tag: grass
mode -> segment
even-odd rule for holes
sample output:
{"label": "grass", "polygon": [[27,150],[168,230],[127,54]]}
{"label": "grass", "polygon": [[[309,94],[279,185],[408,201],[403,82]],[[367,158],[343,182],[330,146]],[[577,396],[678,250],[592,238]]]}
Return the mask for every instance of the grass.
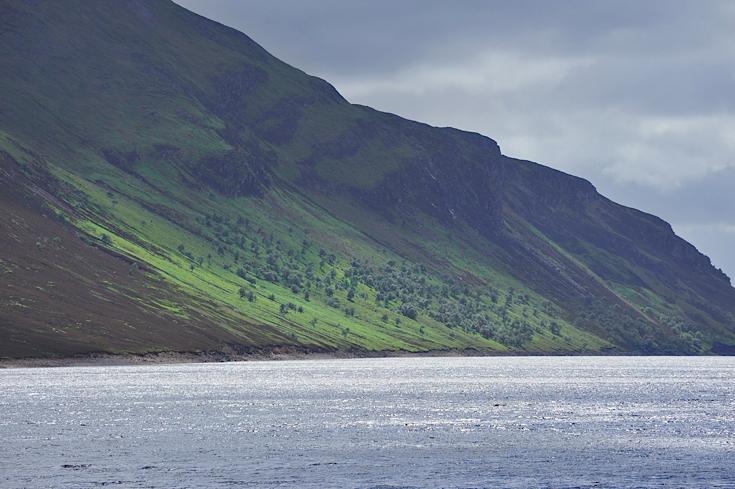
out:
{"label": "grass", "polygon": [[[475,348],[500,352],[595,352],[609,349],[679,351],[689,348],[692,331],[704,331],[706,344],[735,342],[731,288],[715,285],[710,273],[688,270],[661,244],[672,241],[652,220],[609,203],[575,179],[531,163],[505,160],[493,140],[455,130],[437,129],[345,102],[326,83],[285,65],[245,37],[165,2],[127,8],[116,4],[103,8],[79,1],[71,7],[54,3],[18,5],[28,28],[8,36],[0,51],[1,80],[0,147],[32,182],[31,188],[88,243],[130,263],[130,273],[145,275],[149,288],[174,294],[140,296],[111,282],[98,298],[125,294],[136,305],[177,321],[194,323],[202,317],[244,346],[293,345],[329,349],[408,350]],[[657,266],[683,279],[673,286],[658,278]],[[34,59],[34,76],[27,76],[27,59]]]}
{"label": "grass", "polygon": [[[333,271],[337,280],[343,280],[354,258],[380,264],[401,259],[400,255],[380,245],[349,223],[324,213],[319,207],[290,192],[272,192],[266,200],[250,198],[229,199],[212,193],[207,198],[187,199],[186,193],[168,184],[164,194],[155,187],[157,180],[147,173],[144,187],[128,175],[111,167],[94,175],[94,182],[63,170],[56,171],[58,176],[85,196],[84,202],[78,204],[85,218],[72,221],[77,228],[96,240],[106,236],[107,246],[140,262],[189,295],[217,304],[224,315],[246,318],[246,330],[234,332],[247,336],[248,325],[266,324],[275,325],[289,343],[324,348],[419,351],[432,349],[465,348],[506,351],[508,346],[474,332],[444,324],[423,313],[414,320],[396,312],[398,301],[386,308],[374,301],[378,292],[362,283],[356,287],[358,299],[348,300],[348,290],[336,290],[333,296],[342,307],[330,307],[323,290],[312,290],[308,301],[282,284],[259,279],[253,285],[237,275],[231,257],[218,254],[210,237],[192,232],[209,214],[220,213],[231,221],[248,222],[251,229],[256,229],[288,250],[296,249],[306,240],[312,240],[310,252],[298,257],[302,267],[318,267],[320,260],[316,249],[334,256]],[[538,326],[556,318],[535,308],[544,300],[525,289],[517,281],[473,260],[471,249],[445,241],[432,241],[432,248],[422,252],[435,255],[438,247],[450,251],[445,258],[452,270],[472,270],[502,295],[512,288],[533,296],[530,306],[523,309],[512,306],[507,318],[511,321],[527,318],[536,329],[527,344],[516,346],[531,351],[592,351],[609,346],[605,341],[583,332],[562,320],[562,333],[556,336]],[[146,306],[161,308],[181,318],[189,316],[181,304],[154,302]],[[154,209],[176,209],[177,221],[154,211]],[[255,301],[251,302],[240,297],[240,288],[254,292]],[[426,278],[439,285],[442,280],[437,269]],[[248,238],[243,249],[260,242],[259,238]],[[201,264],[182,253],[182,249],[192,257],[206,257]],[[421,237],[406,234],[403,239],[418,242]],[[285,315],[281,310],[282,304],[293,304]],[[347,315],[343,306],[352,309]]]}

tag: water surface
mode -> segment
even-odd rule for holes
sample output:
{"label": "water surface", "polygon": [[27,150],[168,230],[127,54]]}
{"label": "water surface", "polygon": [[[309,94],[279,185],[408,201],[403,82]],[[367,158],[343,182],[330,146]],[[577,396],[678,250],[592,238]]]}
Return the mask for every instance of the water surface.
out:
{"label": "water surface", "polygon": [[502,487],[735,487],[735,358],[528,357],[524,358],[425,358],[373,359],[0,370],[0,487],[67,488],[112,487],[185,488],[237,487],[376,488],[435,487],[460,488]]}

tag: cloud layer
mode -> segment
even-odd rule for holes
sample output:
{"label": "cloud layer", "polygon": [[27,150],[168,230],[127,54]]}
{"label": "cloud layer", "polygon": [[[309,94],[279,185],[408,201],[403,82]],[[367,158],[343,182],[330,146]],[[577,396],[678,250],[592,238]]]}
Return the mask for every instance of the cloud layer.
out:
{"label": "cloud layer", "polygon": [[247,33],[277,57],[329,81],[349,100],[440,126],[451,126],[480,132],[496,139],[506,154],[536,161],[590,179],[601,192],[624,204],[657,214],[671,222],[678,232],[712,257],[715,264],[735,276],[735,96],[735,2],[724,0],[630,0],[506,1],[374,0],[370,2],[279,0],[178,0],[181,5]]}

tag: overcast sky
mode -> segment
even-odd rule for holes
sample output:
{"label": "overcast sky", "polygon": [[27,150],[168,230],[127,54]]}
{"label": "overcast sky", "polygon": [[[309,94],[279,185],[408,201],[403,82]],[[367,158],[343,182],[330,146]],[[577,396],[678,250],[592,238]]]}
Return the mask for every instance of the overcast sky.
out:
{"label": "overcast sky", "polygon": [[735,273],[735,1],[677,0],[456,1],[422,0],[177,0],[181,5],[244,32],[280,59],[331,82],[348,100],[439,126],[450,126],[480,132],[497,140],[505,154],[535,161],[590,179],[600,192],[621,203],[659,215],[733,277]]}

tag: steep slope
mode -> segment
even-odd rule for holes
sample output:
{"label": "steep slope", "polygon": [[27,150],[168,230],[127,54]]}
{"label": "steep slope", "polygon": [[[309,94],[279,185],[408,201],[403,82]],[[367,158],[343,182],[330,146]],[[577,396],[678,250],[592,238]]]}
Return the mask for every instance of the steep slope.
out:
{"label": "steep slope", "polygon": [[346,102],[329,84],[280,62],[244,35],[164,1],[0,2],[0,180],[3,192],[3,287],[0,291],[0,357],[64,355],[97,351],[111,352],[241,350],[289,346],[313,350],[421,350],[474,348],[502,352],[728,352],[735,343],[735,292],[728,278],[658,218],[618,205],[599,195],[590,183],[534,163],[508,158],[490,138],[449,128],[436,128]]}

